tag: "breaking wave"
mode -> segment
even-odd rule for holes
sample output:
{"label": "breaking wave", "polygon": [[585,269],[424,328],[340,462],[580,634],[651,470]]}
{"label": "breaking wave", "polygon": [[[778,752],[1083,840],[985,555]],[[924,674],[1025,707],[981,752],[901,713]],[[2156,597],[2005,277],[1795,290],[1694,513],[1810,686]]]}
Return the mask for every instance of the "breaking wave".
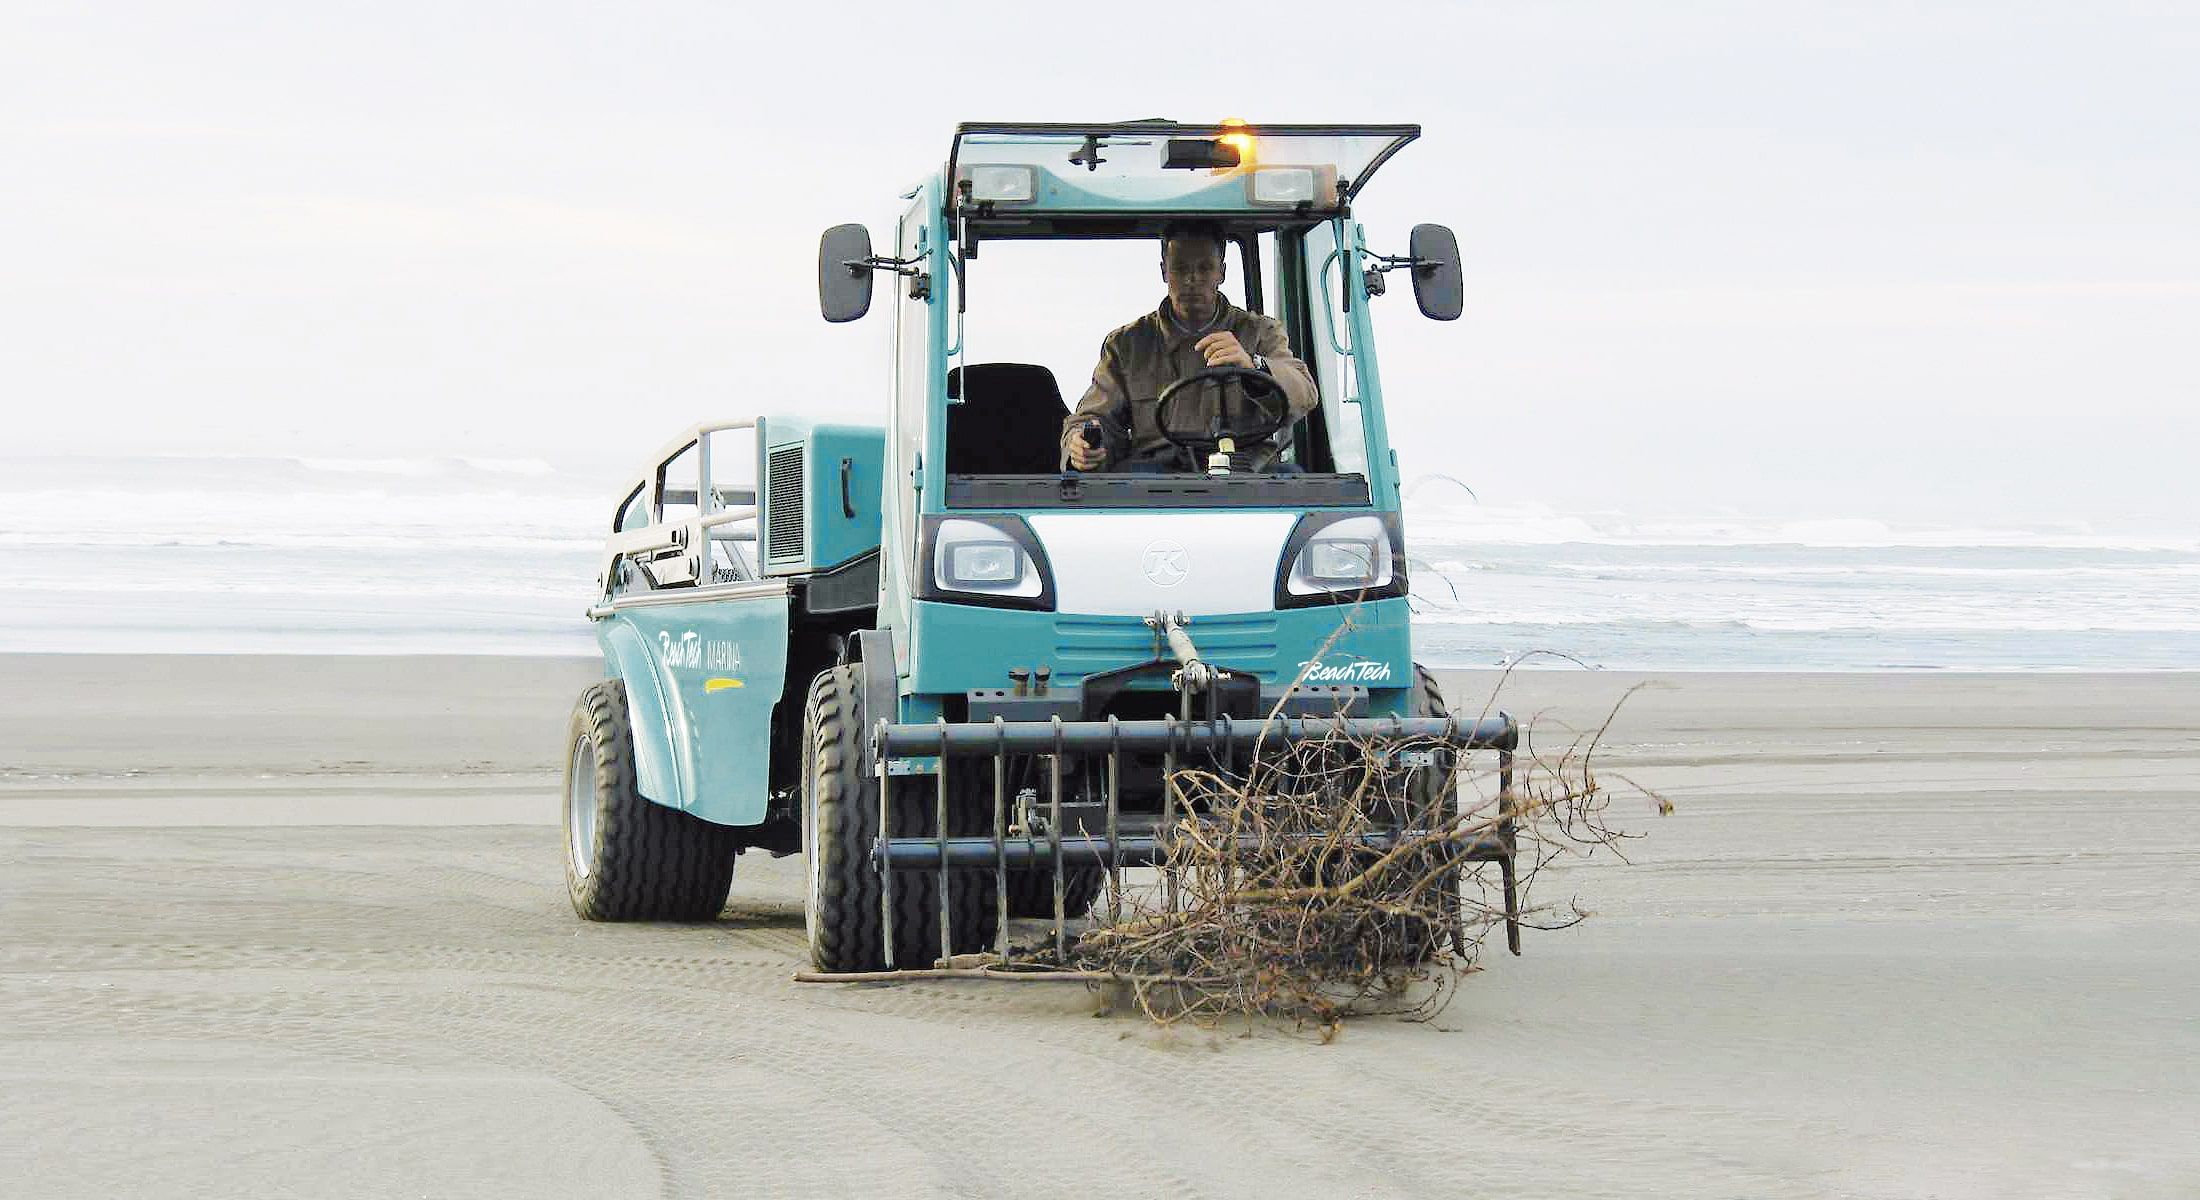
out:
{"label": "breaking wave", "polygon": [[[1599,665],[1673,669],[2031,668],[2200,669],[2200,539],[2185,531],[2105,531],[2071,524],[2023,529],[1927,527],[1860,519],[1657,518],[1475,503],[1457,487],[1414,488],[1406,507],[1417,655],[1436,665],[1480,665],[1530,650],[1556,650]],[[621,477],[516,456],[0,459],[0,563],[15,597],[0,649],[355,650],[570,653],[589,644],[584,607]]]}

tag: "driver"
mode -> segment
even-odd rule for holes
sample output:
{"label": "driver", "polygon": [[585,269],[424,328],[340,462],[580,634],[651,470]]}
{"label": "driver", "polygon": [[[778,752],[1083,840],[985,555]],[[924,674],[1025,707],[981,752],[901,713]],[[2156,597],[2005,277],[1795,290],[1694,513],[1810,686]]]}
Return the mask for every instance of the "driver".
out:
{"label": "driver", "polygon": [[[1225,279],[1225,239],[1219,225],[1176,223],[1162,232],[1161,271],[1168,293],[1157,310],[1113,331],[1105,338],[1089,389],[1065,423],[1061,452],[1064,466],[1085,472],[1138,463],[1172,463],[1179,453],[1158,425],[1158,396],[1168,385],[1209,367],[1234,366],[1262,371],[1274,377],[1293,421],[1318,405],[1318,391],[1306,365],[1293,355],[1280,322],[1232,305],[1218,290]],[[1218,387],[1197,387],[1171,404],[1177,433],[1205,432],[1224,393],[1241,386],[1231,381]],[[1238,459],[1254,470],[1267,469],[1280,450],[1272,441],[1257,447],[1240,447]],[[1099,425],[1098,446],[1089,446],[1081,431],[1094,421]]]}

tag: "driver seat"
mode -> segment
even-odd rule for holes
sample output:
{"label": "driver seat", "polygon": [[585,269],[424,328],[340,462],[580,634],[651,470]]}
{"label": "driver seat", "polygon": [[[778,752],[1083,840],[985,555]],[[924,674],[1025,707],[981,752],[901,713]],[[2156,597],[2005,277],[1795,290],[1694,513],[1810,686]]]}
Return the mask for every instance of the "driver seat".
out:
{"label": "driver seat", "polygon": [[951,475],[1006,474],[1053,474],[1059,470],[1061,438],[1069,412],[1050,369],[1040,365],[1016,363],[983,363],[950,369],[947,379],[947,397],[953,402],[947,407],[945,471]]}

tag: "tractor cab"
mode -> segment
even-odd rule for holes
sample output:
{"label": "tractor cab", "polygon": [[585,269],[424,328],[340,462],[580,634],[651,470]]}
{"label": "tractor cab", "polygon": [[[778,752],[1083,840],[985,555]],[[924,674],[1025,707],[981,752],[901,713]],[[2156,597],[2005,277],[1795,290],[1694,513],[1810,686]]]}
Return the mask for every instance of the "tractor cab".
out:
{"label": "tractor cab", "polygon": [[[1153,715],[1179,698],[1165,626],[1174,623],[1230,682],[1202,693],[1199,710],[1249,719],[1279,704],[1372,714],[1404,712],[1412,674],[1405,607],[1406,563],[1370,313],[1390,271],[1406,270],[1422,313],[1449,321],[1462,309],[1456,240],[1440,225],[1415,228],[1403,256],[1371,252],[1350,206],[1383,165],[1419,134],[1416,126],[1203,126],[1142,122],[1115,125],[971,124],[957,129],[943,171],[918,185],[888,247],[875,247],[863,225],[836,226],[820,242],[821,315],[837,323],[867,316],[884,279],[895,355],[891,421],[886,431],[881,620],[895,626],[903,719]],[[1157,312],[1163,235],[1195,228],[1221,243],[1221,303],[1276,339],[1312,382],[1312,407],[1287,412],[1266,372],[1235,367],[1195,370],[1114,401],[1152,408],[1144,422],[1160,434],[1142,458],[1094,471],[1068,470],[1063,447],[1111,330]]]}
{"label": "tractor cab", "polygon": [[[826,319],[848,320],[868,310],[870,272],[890,269],[908,280],[901,301],[928,300],[936,286],[943,302],[946,406],[940,423],[947,476],[1052,474],[1057,470],[1063,417],[1088,389],[1103,333],[1153,308],[1161,294],[1157,247],[1169,229],[1200,228],[1223,241],[1224,301],[1276,321],[1321,388],[1321,408],[1264,437],[1278,447],[1264,474],[1368,477],[1361,396],[1344,275],[1350,201],[1381,165],[1417,134],[1413,127],[1261,129],[1229,124],[1209,130],[1149,123],[1122,127],[964,126],[950,148],[947,167],[903,216],[890,259],[873,258],[866,231],[851,225],[835,230],[820,267]],[[1210,457],[1191,454],[1200,434],[1241,432],[1267,424],[1250,376],[1218,383],[1222,430],[1191,429],[1175,412],[1162,429],[1184,437],[1181,454],[1139,464],[1148,473],[1208,474]],[[1456,247],[1416,246],[1416,283],[1442,318],[1458,315]],[[1338,481],[1317,479],[1296,487],[1259,489],[1284,500],[1300,492],[1333,494]],[[920,387],[938,365],[909,355],[901,365],[925,368]],[[873,263],[859,274],[848,262]]]}

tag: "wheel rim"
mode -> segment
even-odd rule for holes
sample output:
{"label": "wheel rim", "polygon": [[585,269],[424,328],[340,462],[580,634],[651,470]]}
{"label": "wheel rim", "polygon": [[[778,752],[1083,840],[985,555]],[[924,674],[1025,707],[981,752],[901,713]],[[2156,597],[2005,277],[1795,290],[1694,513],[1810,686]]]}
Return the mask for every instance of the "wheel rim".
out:
{"label": "wheel rim", "polygon": [[594,758],[592,740],[585,735],[576,739],[569,761],[566,802],[566,837],[570,869],[578,879],[591,875],[595,859],[596,799],[594,784]]}

